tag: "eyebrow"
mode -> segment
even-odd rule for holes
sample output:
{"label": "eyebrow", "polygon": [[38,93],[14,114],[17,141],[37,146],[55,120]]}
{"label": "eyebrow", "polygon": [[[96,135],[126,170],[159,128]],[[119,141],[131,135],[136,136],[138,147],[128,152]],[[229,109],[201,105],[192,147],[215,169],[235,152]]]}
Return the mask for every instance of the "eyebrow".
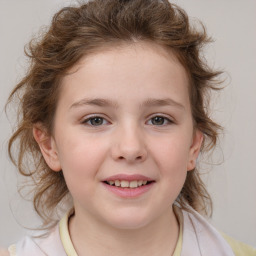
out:
{"label": "eyebrow", "polygon": [[[80,107],[85,105],[89,105],[103,107],[107,107],[118,108],[118,106],[117,102],[110,100],[99,98],[91,98],[93,99],[87,98],[85,98],[76,102],[71,105],[70,109]],[[173,106],[181,109],[185,109],[185,107],[180,103],[170,98],[158,99],[152,98],[148,98],[141,104],[139,105],[142,107],[147,107],[166,106]]]}
{"label": "eyebrow", "polygon": [[173,106],[178,108],[185,109],[185,107],[180,103],[170,98],[158,99],[150,98],[146,100],[142,105],[143,106],[149,107],[160,106]]}
{"label": "eyebrow", "polygon": [[74,108],[79,107],[86,105],[90,105],[102,107],[111,107],[116,108],[119,106],[114,101],[110,100],[103,99],[99,98],[95,98],[89,99],[90,98],[85,98],[83,99],[78,101],[72,104],[70,108]]}

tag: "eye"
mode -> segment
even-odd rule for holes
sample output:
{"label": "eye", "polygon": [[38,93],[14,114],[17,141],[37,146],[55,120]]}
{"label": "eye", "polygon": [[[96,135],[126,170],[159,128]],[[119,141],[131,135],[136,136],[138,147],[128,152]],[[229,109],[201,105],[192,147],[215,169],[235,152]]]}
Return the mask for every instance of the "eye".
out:
{"label": "eye", "polygon": [[104,118],[97,116],[93,116],[95,117],[91,117],[86,119],[81,123],[86,124],[92,126],[100,126],[108,123],[107,122]]}
{"label": "eye", "polygon": [[154,116],[154,117],[149,120],[149,121],[151,125],[155,125],[159,126],[166,125],[174,122],[171,121],[171,120],[165,117],[161,116]]}

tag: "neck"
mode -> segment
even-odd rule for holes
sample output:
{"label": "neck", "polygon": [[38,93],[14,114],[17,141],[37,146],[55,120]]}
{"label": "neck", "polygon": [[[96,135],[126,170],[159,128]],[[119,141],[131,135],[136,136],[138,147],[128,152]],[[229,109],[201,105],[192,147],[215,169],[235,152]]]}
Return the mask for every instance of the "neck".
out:
{"label": "neck", "polygon": [[69,225],[70,235],[76,250],[79,256],[92,255],[98,256],[107,255],[117,256],[121,255],[125,256],[136,255],[144,256],[148,255],[155,256],[168,256],[172,255],[175,249],[178,238],[179,230],[179,226],[172,208],[167,212],[162,216],[150,224],[137,229],[118,229],[102,223],[97,220],[87,218],[83,218],[77,214],[70,219]]}

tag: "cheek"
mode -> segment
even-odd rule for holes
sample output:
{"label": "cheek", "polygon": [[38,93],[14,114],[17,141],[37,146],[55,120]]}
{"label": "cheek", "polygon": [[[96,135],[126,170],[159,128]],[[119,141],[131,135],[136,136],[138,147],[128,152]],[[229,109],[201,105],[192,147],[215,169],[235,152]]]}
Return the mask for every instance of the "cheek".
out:
{"label": "cheek", "polygon": [[155,146],[151,148],[152,155],[155,156],[157,163],[161,165],[162,164],[167,167],[168,165],[170,168],[175,167],[179,169],[183,167],[186,169],[187,164],[189,155],[190,145],[189,140],[183,140],[176,137],[174,138],[169,137],[171,138],[163,140]]}
{"label": "cheek", "polygon": [[80,179],[80,178],[95,175],[104,158],[106,154],[106,145],[100,141],[94,139],[86,138],[81,139],[81,136],[73,136],[63,140],[59,144],[59,157],[63,172],[68,177],[71,173],[73,178]]}
{"label": "cheek", "polygon": [[59,157],[62,169],[66,183],[71,194],[75,201],[80,199],[85,201],[85,194],[89,198],[93,197],[95,192],[95,188],[94,184],[98,181],[98,174],[105,156],[106,154],[106,147],[102,142],[100,143],[94,140],[92,144],[90,140],[83,140],[79,139],[72,137],[74,138],[63,139],[60,145]]}
{"label": "cheek", "polygon": [[[189,152],[190,145],[189,140],[182,140],[177,137],[169,140],[162,141],[157,147],[154,147],[154,152],[151,153],[155,157],[154,162],[156,163],[159,170],[159,178],[163,180],[165,185],[166,192],[167,198],[171,195],[171,197],[174,201],[179,194],[182,188],[186,178],[187,172],[187,168]],[[182,135],[181,138],[185,139]]]}

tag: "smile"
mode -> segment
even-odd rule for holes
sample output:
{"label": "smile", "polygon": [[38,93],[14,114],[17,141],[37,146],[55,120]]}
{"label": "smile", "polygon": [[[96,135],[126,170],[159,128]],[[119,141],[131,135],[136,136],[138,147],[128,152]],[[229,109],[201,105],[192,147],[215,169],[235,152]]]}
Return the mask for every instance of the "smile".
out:
{"label": "smile", "polygon": [[126,188],[136,188],[147,185],[148,184],[152,182],[153,181],[139,180],[128,181],[126,180],[113,180],[111,181],[105,181],[106,184],[117,187]]}
{"label": "smile", "polygon": [[128,175],[126,174],[118,174],[109,177],[103,180],[102,183],[107,190],[119,197],[124,198],[136,198],[141,196],[151,190],[154,185],[156,182],[155,180],[149,177],[143,175],[137,174]]}

